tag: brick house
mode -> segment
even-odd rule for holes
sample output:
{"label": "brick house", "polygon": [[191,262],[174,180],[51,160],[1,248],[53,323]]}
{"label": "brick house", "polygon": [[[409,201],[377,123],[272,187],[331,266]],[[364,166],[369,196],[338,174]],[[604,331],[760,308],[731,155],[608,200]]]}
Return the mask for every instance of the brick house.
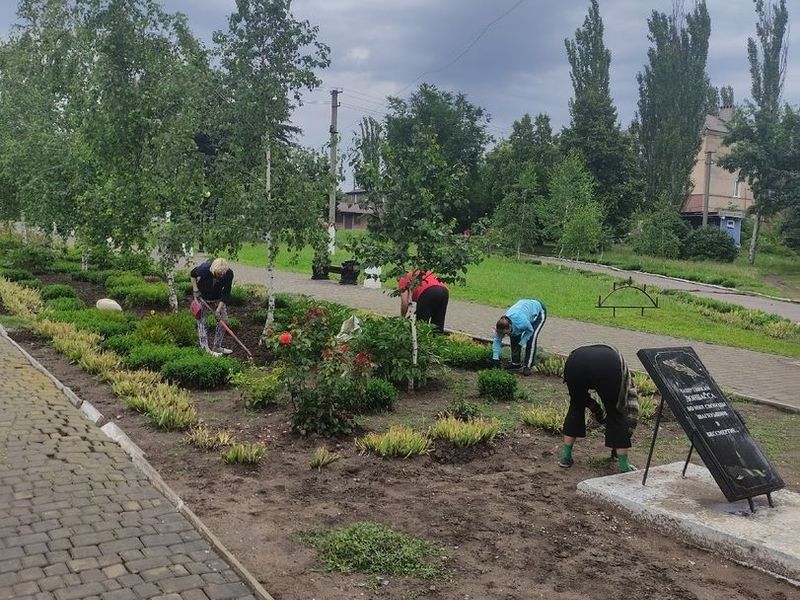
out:
{"label": "brick house", "polygon": [[336,214],[336,225],[337,229],[366,229],[367,225],[368,216],[372,214],[372,210],[362,208],[358,203],[366,199],[366,191],[359,189],[355,189],[345,193],[346,200],[337,203]]}
{"label": "brick house", "polygon": [[702,223],[706,190],[708,188],[708,224],[719,227],[733,238],[737,246],[741,245],[741,223],[753,203],[752,191],[746,182],[740,180],[737,173],[731,173],[719,166],[716,159],[727,154],[729,151],[722,141],[728,130],[727,124],[733,117],[733,107],[723,107],[718,115],[707,115],[702,133],[702,144],[691,176],[694,186],[683,207],[682,214],[695,227],[699,227]]}

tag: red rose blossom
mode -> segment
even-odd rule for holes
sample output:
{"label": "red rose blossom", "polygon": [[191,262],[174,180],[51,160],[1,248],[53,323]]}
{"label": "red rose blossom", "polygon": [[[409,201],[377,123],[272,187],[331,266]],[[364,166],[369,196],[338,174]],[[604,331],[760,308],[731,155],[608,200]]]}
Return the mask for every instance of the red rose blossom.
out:
{"label": "red rose blossom", "polygon": [[292,340],[292,334],[288,332],[282,332],[279,336],[279,342],[280,344],[285,346],[290,344]]}

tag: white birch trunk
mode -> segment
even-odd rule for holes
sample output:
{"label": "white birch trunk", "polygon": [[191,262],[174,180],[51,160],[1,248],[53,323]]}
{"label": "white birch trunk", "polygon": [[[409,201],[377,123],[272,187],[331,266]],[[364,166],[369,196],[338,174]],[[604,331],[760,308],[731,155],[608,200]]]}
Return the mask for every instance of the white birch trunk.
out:
{"label": "white birch trunk", "polygon": [[[411,326],[412,350],[412,364],[416,367],[418,364],[418,339],[416,321],[416,302],[410,301],[408,316],[409,317]],[[414,381],[412,376],[409,381],[409,390],[413,392],[414,386]]]}
{"label": "white birch trunk", "polygon": [[29,241],[28,237],[28,233],[25,214],[23,212],[21,215],[21,237],[23,245],[27,246]]}
{"label": "white birch trunk", "polygon": [[173,312],[178,312],[178,302],[176,290],[175,286],[174,267],[170,267],[166,269],[166,278],[169,291],[169,306]]}
{"label": "white birch trunk", "polygon": [[268,306],[267,316],[259,343],[261,344],[266,337],[274,321],[275,302],[274,289],[274,267],[276,255],[276,250],[271,233],[266,234],[267,249],[268,253],[267,268]]}

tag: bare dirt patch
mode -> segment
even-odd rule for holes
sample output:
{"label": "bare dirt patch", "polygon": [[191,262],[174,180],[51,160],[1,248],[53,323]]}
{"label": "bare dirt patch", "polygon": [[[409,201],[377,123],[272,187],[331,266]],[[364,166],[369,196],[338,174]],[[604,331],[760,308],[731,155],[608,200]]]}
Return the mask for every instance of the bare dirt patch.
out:
{"label": "bare dirt patch", "polygon": [[[559,438],[518,424],[493,444],[467,452],[437,444],[431,455],[407,460],[385,460],[357,454],[352,436],[336,440],[299,436],[290,430],[286,406],[256,413],[245,411],[235,389],[193,394],[202,419],[212,428],[225,428],[241,440],[266,442],[269,452],[256,468],[225,466],[217,452],[203,452],[185,444],[182,434],[155,432],[136,414],[124,408],[110,390],[54,352],[43,342],[19,330],[14,337],[57,377],[124,430],[144,450],[149,461],[278,600],[445,599],[613,598],[621,594],[630,599],[791,599],[798,590],[784,582],[661,535],[610,509],[577,496],[574,486],[583,479],[612,472],[599,431],[576,447],[576,465],[567,471],[556,466]],[[429,581],[326,573],[298,536],[314,529],[336,527],[363,520],[377,521],[439,545],[449,574],[445,580]],[[394,421],[421,426],[447,405],[451,391],[435,384],[427,391],[403,395],[394,414],[364,418],[363,427],[377,430]],[[657,464],[683,458],[689,445],[675,423],[667,423],[659,438]],[[534,377],[523,380],[531,392],[565,400],[565,390],[558,380]],[[314,449],[322,444],[343,454],[343,459],[319,471],[308,468]],[[746,418],[769,424],[784,417],[769,407],[742,404]],[[643,463],[652,425],[647,424],[638,431],[634,462]],[[799,466],[777,464],[789,487],[800,489]],[[492,405],[493,412],[510,422],[519,406]],[[474,400],[474,373],[460,373],[469,397]]]}

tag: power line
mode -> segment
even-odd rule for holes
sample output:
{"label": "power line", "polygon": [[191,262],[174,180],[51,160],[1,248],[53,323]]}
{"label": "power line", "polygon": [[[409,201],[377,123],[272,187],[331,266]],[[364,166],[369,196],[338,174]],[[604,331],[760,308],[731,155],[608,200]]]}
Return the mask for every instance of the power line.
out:
{"label": "power line", "polygon": [[479,34],[469,43],[467,47],[456,56],[453,60],[439,68],[428,71],[422,73],[399,91],[398,94],[403,92],[425,76],[443,71],[456,63],[471,50],[484,35],[488,32],[490,28],[510,14],[523,4],[524,0],[518,0],[512,7],[485,25]]}

